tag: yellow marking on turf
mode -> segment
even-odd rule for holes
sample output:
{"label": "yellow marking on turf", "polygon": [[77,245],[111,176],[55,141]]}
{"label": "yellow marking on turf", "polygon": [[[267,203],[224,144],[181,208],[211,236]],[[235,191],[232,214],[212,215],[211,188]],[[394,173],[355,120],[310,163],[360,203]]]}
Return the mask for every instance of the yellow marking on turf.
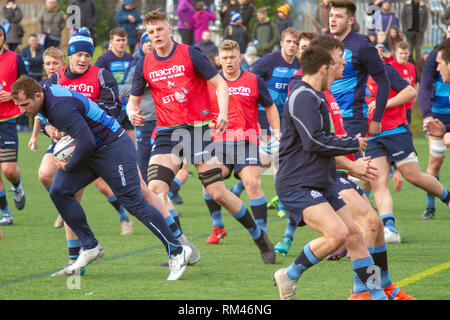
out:
{"label": "yellow marking on turf", "polygon": [[447,269],[450,268],[450,261],[443,263],[434,267],[427,269],[421,272],[414,275],[401,280],[396,283],[399,287],[403,287],[420,280]]}

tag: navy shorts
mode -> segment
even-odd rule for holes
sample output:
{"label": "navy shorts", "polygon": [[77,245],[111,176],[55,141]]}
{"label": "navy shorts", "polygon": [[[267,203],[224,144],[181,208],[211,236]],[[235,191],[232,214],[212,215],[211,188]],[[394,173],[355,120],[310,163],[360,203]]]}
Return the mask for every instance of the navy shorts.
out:
{"label": "navy shorts", "polygon": [[6,121],[4,122],[0,122],[0,163],[7,162],[17,162],[18,150],[18,138],[17,129],[15,121]]}
{"label": "navy shorts", "polygon": [[122,109],[124,110],[121,110],[120,114],[117,120],[118,120],[118,123],[126,130],[134,130],[134,127],[130,121],[126,112],[126,110]]}
{"label": "navy shorts", "polygon": [[343,122],[344,128],[347,134],[351,136],[356,136],[359,132],[364,137],[366,134],[368,130],[368,119],[366,118],[343,118]]}
{"label": "navy shorts", "polygon": [[448,126],[450,123],[450,114],[441,114],[433,113],[433,118],[438,119],[446,126]]}
{"label": "navy shorts", "polygon": [[284,208],[289,215],[289,217],[295,224],[300,226],[305,225],[303,218],[303,211],[309,207],[322,203],[328,202],[335,211],[339,210],[346,205],[342,198],[338,194],[337,188],[334,186],[326,189],[322,188],[300,187],[291,191],[282,193],[278,193],[279,200],[283,203]]}
{"label": "navy shorts", "polygon": [[[240,179],[238,173],[244,168],[248,166],[261,166],[259,155],[259,146],[248,141],[244,140],[230,143],[220,142],[215,142],[215,153],[220,163],[224,164],[230,170],[230,174],[234,170],[234,174],[235,178]],[[224,178],[224,179],[231,177],[231,174]]]}
{"label": "navy shorts", "polygon": [[49,145],[46,151],[46,153],[51,153],[53,154],[54,149],[56,144],[57,143],[52,140],[51,144]]}
{"label": "navy shorts", "polygon": [[348,178],[348,174],[345,172],[341,171],[337,171],[336,174],[336,188],[338,193],[344,190],[351,189],[355,189],[361,197],[364,193],[360,187],[355,183]]}
{"label": "navy shorts", "polygon": [[185,158],[188,163],[193,164],[200,164],[209,160],[214,156],[214,143],[211,136],[211,130],[208,125],[200,127],[189,126],[173,129],[158,130],[152,147],[151,154],[152,156],[160,154],[172,154],[181,159]]}
{"label": "navy shorts", "polygon": [[388,162],[397,162],[402,160],[408,157],[412,153],[417,153],[414,146],[412,136],[410,132],[405,132],[389,135],[383,136],[368,140],[366,149],[365,150],[365,156],[370,156],[372,159],[383,156],[386,156]]}

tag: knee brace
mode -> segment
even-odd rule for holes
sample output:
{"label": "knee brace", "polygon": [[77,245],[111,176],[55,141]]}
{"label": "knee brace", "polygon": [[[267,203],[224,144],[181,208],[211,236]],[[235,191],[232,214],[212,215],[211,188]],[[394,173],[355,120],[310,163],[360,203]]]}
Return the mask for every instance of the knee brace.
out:
{"label": "knee brace", "polygon": [[439,140],[431,139],[430,142],[430,154],[435,157],[441,157],[439,158],[445,157],[447,148],[444,143],[443,140]]}
{"label": "knee brace", "polygon": [[175,176],[175,175],[172,170],[167,167],[160,165],[156,164],[152,164],[148,166],[147,178],[148,182],[152,181],[153,180],[159,180],[163,181],[168,185],[170,186]]}
{"label": "knee brace", "polygon": [[209,185],[216,182],[223,181],[222,170],[219,168],[215,168],[205,172],[199,173],[199,178],[205,188]]}

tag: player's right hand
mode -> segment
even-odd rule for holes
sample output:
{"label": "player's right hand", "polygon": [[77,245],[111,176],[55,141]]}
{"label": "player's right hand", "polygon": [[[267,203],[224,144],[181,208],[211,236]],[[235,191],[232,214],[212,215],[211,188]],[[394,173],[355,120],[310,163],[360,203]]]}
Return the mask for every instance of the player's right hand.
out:
{"label": "player's right hand", "polygon": [[360,133],[359,132],[356,136],[359,142],[359,146],[358,153],[362,155],[363,154],[365,149],[367,145],[367,139],[362,137]]}
{"label": "player's right hand", "polygon": [[228,118],[226,115],[225,117],[219,113],[218,118],[217,116],[215,128],[217,132],[217,134],[221,134],[225,131],[228,126]]}

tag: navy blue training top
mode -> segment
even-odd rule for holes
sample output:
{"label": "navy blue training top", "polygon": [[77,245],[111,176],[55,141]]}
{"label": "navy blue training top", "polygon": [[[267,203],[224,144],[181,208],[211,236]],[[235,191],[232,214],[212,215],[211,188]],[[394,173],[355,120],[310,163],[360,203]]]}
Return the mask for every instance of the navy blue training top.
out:
{"label": "navy blue training top", "polygon": [[48,119],[49,123],[61,131],[69,134],[72,138],[76,139],[77,144],[72,158],[65,167],[66,171],[69,171],[88,158],[98,149],[113,142],[125,132],[114,117],[110,116],[97,104],[83,95],[59,85],[43,85],[44,101],[44,106],[41,111],[42,115]]}
{"label": "navy blue training top", "polygon": [[423,118],[433,116],[433,113],[440,114],[450,115],[450,100],[449,96],[450,92],[450,83],[445,83],[442,78],[441,74],[437,70],[437,64],[436,60],[438,52],[436,47],[429,55],[426,61],[420,82],[418,93],[418,99],[419,105],[422,111]]}
{"label": "navy blue training top", "polygon": [[342,138],[336,138],[331,132],[329,109],[324,94],[316,91],[308,84],[302,81],[298,81],[296,86],[291,84],[290,93],[281,117],[282,129],[279,152],[279,168],[277,172],[276,187],[278,193],[288,192],[300,187],[327,188],[335,185],[336,167],[334,156],[356,153],[359,148],[359,143],[357,138],[349,136]]}
{"label": "navy blue training top", "polygon": [[[284,60],[280,51],[275,51],[277,52],[270,53],[264,56],[252,65],[249,71],[261,77],[266,83],[266,85],[278,110],[279,114],[282,114],[283,110],[288,94],[288,88],[289,80],[300,68],[299,60],[296,56],[291,64],[290,64]],[[263,108],[259,109],[263,111]]]}
{"label": "navy blue training top", "polygon": [[351,31],[342,42],[344,46],[344,58],[347,64],[344,66],[343,78],[334,82],[330,89],[340,108],[341,112],[343,118],[353,118],[368,119],[368,107],[364,100],[366,91],[366,85],[370,74],[378,85],[378,89],[376,103],[377,107],[372,120],[380,123],[384,112],[384,109],[388,99],[390,88],[389,78],[387,76],[382,62],[374,45],[364,35]]}
{"label": "navy blue training top", "polygon": [[134,59],[132,55],[126,52],[125,52],[123,56],[121,57],[116,56],[112,50],[109,50],[106,52],[97,59],[95,66],[108,70],[114,77],[119,85],[124,80],[125,72],[130,64]]}

